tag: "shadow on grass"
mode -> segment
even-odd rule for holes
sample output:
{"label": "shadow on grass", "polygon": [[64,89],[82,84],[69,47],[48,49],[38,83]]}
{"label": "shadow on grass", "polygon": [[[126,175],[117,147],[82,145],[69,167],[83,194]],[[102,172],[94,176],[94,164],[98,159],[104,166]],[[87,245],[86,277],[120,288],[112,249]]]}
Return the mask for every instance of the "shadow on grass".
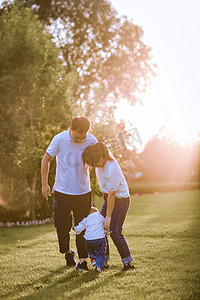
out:
{"label": "shadow on grass", "polygon": [[[25,300],[36,299],[81,299],[85,296],[88,296],[92,293],[100,288],[104,288],[112,282],[113,278],[122,277],[126,274],[124,271],[116,269],[115,273],[113,275],[113,269],[109,270],[106,270],[100,274],[95,271],[97,270],[91,270],[87,272],[81,271],[69,270],[65,268],[67,267],[63,267],[53,271],[49,274],[30,283],[16,286],[14,291],[5,295],[2,299],[7,298],[5,299],[12,298],[13,294],[15,299],[21,299]],[[29,295],[20,297],[21,293]]]}
{"label": "shadow on grass", "polygon": [[[15,296],[23,291],[24,291],[27,289],[33,289],[37,290],[41,288],[43,287],[41,286],[46,286],[48,283],[52,281],[55,276],[58,276],[66,270],[66,267],[64,266],[56,270],[51,271],[49,274],[36,280],[34,280],[30,283],[25,284],[21,284],[15,285],[15,288],[10,292],[2,296],[2,299],[10,297],[9,299],[11,299],[11,296],[15,295]],[[22,299],[21,297],[20,299]]]}
{"label": "shadow on grass", "polygon": [[24,241],[29,240],[36,238],[38,238],[46,234],[53,232],[55,232],[55,229],[53,223],[48,223],[50,224],[44,224],[35,226],[21,227],[20,227],[0,228],[0,236],[1,236],[0,241],[3,245],[4,244],[11,242],[14,242],[18,240]]}

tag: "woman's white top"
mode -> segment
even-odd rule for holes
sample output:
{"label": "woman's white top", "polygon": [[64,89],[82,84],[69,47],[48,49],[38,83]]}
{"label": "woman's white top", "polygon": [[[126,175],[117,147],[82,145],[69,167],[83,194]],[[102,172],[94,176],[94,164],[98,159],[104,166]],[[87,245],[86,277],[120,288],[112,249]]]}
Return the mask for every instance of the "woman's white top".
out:
{"label": "woman's white top", "polygon": [[105,237],[105,231],[103,226],[104,218],[99,212],[95,212],[90,214],[85,218],[74,228],[76,233],[76,234],[80,234],[84,229],[86,229],[84,237],[87,240],[91,240],[103,238]]}
{"label": "woman's white top", "polygon": [[107,161],[104,167],[102,168],[96,168],[96,173],[99,183],[100,188],[102,193],[116,192],[116,197],[119,198],[126,198],[130,196],[129,191],[129,189],[126,180],[122,171],[117,161],[115,159],[112,161]]}

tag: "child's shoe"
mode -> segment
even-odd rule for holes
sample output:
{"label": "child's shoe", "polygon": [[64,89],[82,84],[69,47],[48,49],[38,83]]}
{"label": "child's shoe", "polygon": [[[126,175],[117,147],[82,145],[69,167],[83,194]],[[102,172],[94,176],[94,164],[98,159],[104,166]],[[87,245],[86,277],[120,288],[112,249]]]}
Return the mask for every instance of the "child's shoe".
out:
{"label": "child's shoe", "polygon": [[91,261],[92,266],[95,266],[96,264],[96,259],[94,258],[92,258]]}
{"label": "child's shoe", "polygon": [[85,271],[83,270],[88,271],[87,262],[85,261],[81,263],[78,263],[77,268],[76,266],[75,270],[83,271]]}
{"label": "child's shoe", "polygon": [[102,272],[102,268],[97,267],[96,270],[99,274],[100,273]]}

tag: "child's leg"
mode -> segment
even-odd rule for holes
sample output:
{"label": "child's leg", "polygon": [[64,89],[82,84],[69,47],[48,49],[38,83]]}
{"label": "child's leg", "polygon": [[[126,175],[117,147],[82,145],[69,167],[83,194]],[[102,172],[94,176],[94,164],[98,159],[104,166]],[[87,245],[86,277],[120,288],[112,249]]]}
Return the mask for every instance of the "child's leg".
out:
{"label": "child's leg", "polygon": [[105,260],[106,248],[106,242],[105,238],[100,239],[96,240],[96,267],[99,268],[103,269],[104,264]]}
{"label": "child's leg", "polygon": [[88,254],[91,260],[94,259],[96,259],[95,248],[93,241],[89,240],[85,240],[86,247],[88,252]]}

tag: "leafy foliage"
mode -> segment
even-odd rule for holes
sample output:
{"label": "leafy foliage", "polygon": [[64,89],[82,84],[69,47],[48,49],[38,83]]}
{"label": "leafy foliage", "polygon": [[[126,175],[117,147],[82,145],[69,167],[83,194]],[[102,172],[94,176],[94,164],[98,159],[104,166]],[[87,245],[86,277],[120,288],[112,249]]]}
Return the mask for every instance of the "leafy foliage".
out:
{"label": "leafy foliage", "polygon": [[197,144],[181,146],[172,140],[168,134],[167,136],[164,128],[161,128],[160,132],[149,141],[140,156],[143,163],[141,169],[143,173],[143,178],[152,180],[167,181],[176,181],[174,180],[184,181],[199,180],[199,145]]}
{"label": "leafy foliage", "polygon": [[[114,119],[114,111],[117,101],[122,98],[126,98],[134,105],[151,80],[151,76],[155,75],[150,48],[142,42],[143,30],[124,17],[120,17],[109,1],[105,0],[55,0],[18,0],[16,1],[4,1],[0,12],[1,18],[1,26],[0,67],[3,70],[0,77],[1,98],[0,113],[0,120],[2,125],[0,131],[3,142],[1,149],[1,176],[4,187],[2,191],[2,195],[9,195],[7,202],[15,206],[23,206],[25,211],[29,209],[39,215],[46,213],[48,209],[41,198],[39,180],[39,171],[40,161],[45,149],[54,134],[66,128],[70,121],[72,113],[76,111],[89,117],[92,124],[92,133],[100,140],[105,140],[120,131]],[[123,153],[118,153],[119,158],[123,156],[121,164],[125,171],[130,165],[130,160],[137,158],[135,151]],[[50,184],[53,180],[54,171],[50,175]],[[48,34],[46,30],[47,26],[52,35]],[[55,172],[55,161],[52,168]],[[49,205],[49,210],[52,205],[52,199]],[[13,9],[12,2],[16,4]],[[56,47],[52,40],[56,42]],[[75,102],[78,107],[74,106]]]}
{"label": "leafy foliage", "polygon": [[1,71],[0,80],[0,118],[1,124],[0,133],[2,140],[0,148],[1,154],[0,160],[1,170],[0,168],[1,178],[4,185],[2,193],[8,205],[17,208],[23,207],[25,212],[28,208],[35,216],[35,207],[38,185],[38,180],[40,176],[40,164],[44,151],[53,135],[64,128],[69,124],[74,107],[72,94],[70,84],[74,79],[70,73],[67,77],[63,71],[62,62],[59,58],[59,50],[52,41],[49,33],[45,31],[42,25],[35,15],[34,17],[29,9],[18,9],[15,5],[12,9],[1,16],[1,24],[0,67]]}
{"label": "leafy foliage", "polygon": [[143,31],[140,27],[135,25],[124,16],[119,18],[116,10],[112,7],[110,2],[106,0],[61,0],[57,1],[47,0],[18,0],[21,6],[27,6],[31,8],[34,13],[38,15],[43,24],[49,25],[53,33],[54,37],[61,49],[65,65],[66,72],[70,72],[75,65],[78,79],[74,87],[74,94],[77,101],[83,105],[86,115],[90,115],[86,105],[92,100],[97,102],[95,90],[97,87],[101,88],[101,98],[104,104],[108,101],[113,103],[122,98],[126,98],[133,104],[137,101],[140,93],[144,91],[146,87],[150,82],[151,76],[154,75],[155,66],[152,61],[151,49],[142,42]]}

